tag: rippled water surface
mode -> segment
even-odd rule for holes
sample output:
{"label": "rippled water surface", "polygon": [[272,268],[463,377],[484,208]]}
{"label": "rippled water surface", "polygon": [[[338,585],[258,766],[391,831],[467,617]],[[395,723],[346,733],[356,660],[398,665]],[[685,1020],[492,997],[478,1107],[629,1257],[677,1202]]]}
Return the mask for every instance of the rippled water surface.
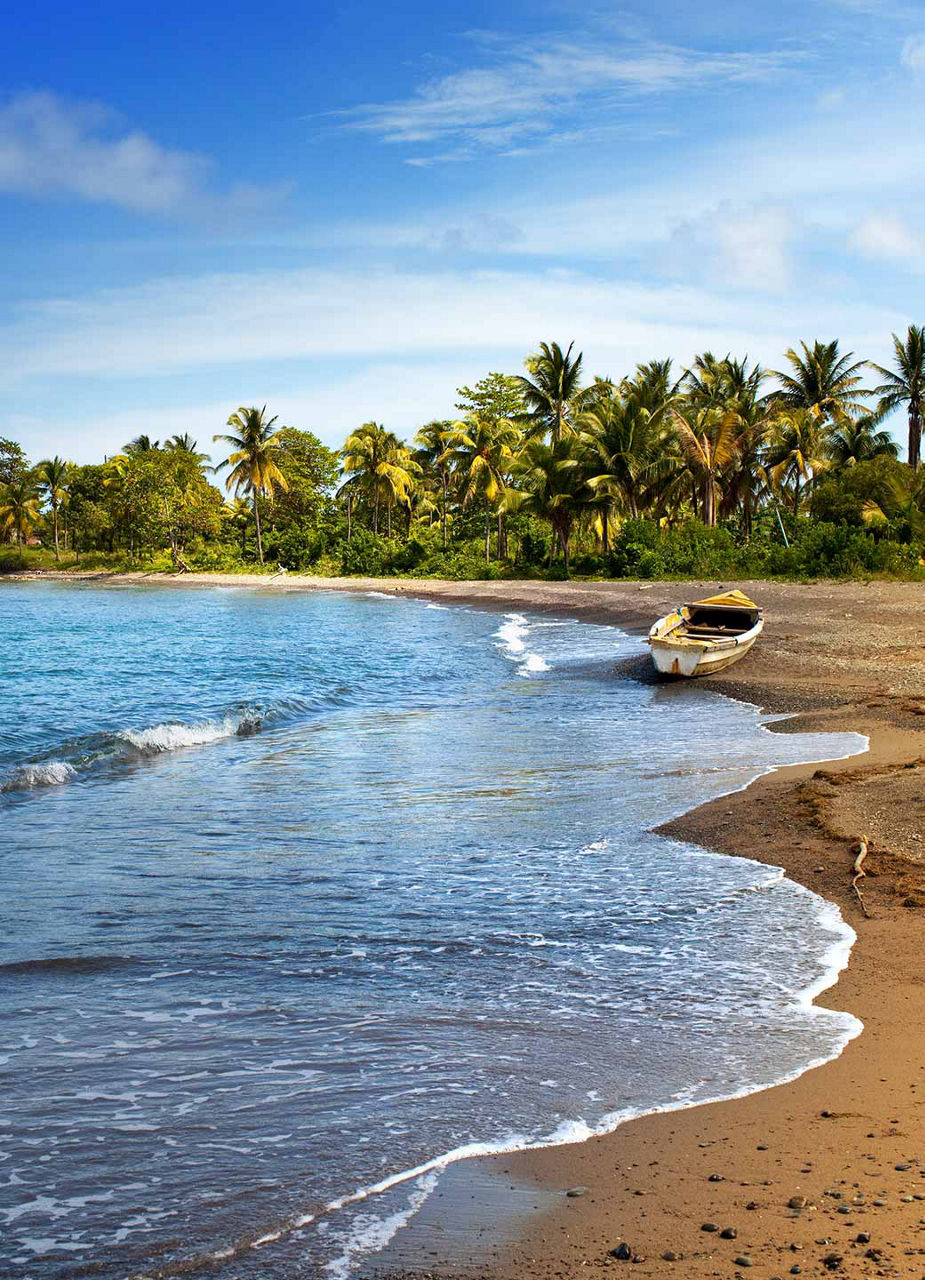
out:
{"label": "rippled water surface", "polygon": [[855,736],[770,734],[755,710],[689,685],[640,686],[613,670],[640,643],[613,628],[357,595],[0,583],[0,1275],[41,1280],[171,1274],[198,1259],[223,1278],[346,1275],[404,1222],[434,1184],[429,1161],[461,1151],[579,1137],[636,1111],[724,1095],[769,1083],[837,1051],[857,1027],[848,1016],[810,1007],[809,998],[844,960],[849,936],[833,909],[768,868],[649,835],[649,827],[776,764],[846,754],[863,745]]}

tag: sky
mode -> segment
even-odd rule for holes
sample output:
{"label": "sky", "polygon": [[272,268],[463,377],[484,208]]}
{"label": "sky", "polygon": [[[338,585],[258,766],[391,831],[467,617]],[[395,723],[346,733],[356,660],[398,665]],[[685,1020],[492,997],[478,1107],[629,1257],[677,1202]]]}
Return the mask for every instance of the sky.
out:
{"label": "sky", "polygon": [[405,436],[430,419],[453,417],[456,388],[494,370],[517,373],[540,341],[576,342],[589,375],[620,377],[641,360],[672,356],[679,371],[699,351],[732,352],[780,369],[787,346],[837,337],[845,350],[886,364],[893,333],[925,320],[925,3],[921,0],[640,0],[628,4],[462,0],[441,6],[419,0],[321,2],[164,0],[152,8],[107,0],[8,2],[0,96],[0,435],[20,440],[30,456],[96,461],[141,432],[160,439],[188,430],[207,449],[237,406],[255,404],[336,447],[351,428],[373,418]]}

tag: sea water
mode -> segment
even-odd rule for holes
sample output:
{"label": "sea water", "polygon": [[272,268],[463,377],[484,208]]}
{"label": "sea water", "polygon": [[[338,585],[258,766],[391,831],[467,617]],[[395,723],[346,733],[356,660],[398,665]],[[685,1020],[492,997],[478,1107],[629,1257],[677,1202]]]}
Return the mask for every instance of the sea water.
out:
{"label": "sea water", "polygon": [[35,1280],[175,1275],[200,1262],[221,1278],[345,1277],[367,1262],[428,1196],[445,1161],[482,1151],[580,1139],[634,1114],[759,1089],[838,1053],[860,1024],[811,1003],[846,960],[852,936],[834,908],[769,867],[652,835],[649,828],[780,764],[849,754],[865,746],[857,736],[772,734],[756,709],[690,684],[645,686],[621,675],[618,664],[642,645],[614,627],[355,594],[2,583],[0,596],[0,1275]]}

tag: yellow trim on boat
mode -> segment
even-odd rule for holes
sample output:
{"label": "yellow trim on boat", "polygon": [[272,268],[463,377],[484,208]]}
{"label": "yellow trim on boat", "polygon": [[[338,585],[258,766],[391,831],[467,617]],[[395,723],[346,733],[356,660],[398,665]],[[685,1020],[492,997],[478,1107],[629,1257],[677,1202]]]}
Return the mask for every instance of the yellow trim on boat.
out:
{"label": "yellow trim on boat", "polygon": [[737,589],[732,590],[712,597],[692,602],[688,607],[724,607],[758,609],[758,605]]}

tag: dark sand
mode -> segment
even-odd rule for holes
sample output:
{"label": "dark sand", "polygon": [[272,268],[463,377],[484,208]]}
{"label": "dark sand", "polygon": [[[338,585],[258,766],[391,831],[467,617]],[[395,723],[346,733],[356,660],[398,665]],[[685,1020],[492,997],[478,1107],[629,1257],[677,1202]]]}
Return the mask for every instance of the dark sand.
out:
{"label": "dark sand", "polygon": [[[705,679],[704,685],[777,711],[798,713],[779,729],[854,730],[871,736],[870,754],[829,765],[785,768],[668,825],[667,832],[721,851],[785,866],[789,876],[836,902],[859,935],[849,967],[820,1003],[854,1012],[866,1027],[838,1059],[786,1084],[746,1098],[638,1120],[587,1143],[474,1162],[451,1170],[420,1216],[378,1263],[394,1274],[483,1277],[487,1280],[559,1280],[627,1266],[634,1275],[737,1276],[824,1275],[925,1277],[925,850],[923,787],[925,772],[925,584],[875,583],[737,583],[766,608],[766,631],[755,650],[730,672]],[[678,602],[716,591],[722,584],[375,581],[199,575],[181,579],[147,578],[190,586],[220,582],[269,588],[371,590],[470,602],[487,608],[543,610],[640,629]],[[862,887],[866,916],[851,887],[854,840],[863,834],[872,840]],[[625,1243],[632,1260],[620,1261],[609,1253]],[[632,673],[648,679],[645,662]]]}

